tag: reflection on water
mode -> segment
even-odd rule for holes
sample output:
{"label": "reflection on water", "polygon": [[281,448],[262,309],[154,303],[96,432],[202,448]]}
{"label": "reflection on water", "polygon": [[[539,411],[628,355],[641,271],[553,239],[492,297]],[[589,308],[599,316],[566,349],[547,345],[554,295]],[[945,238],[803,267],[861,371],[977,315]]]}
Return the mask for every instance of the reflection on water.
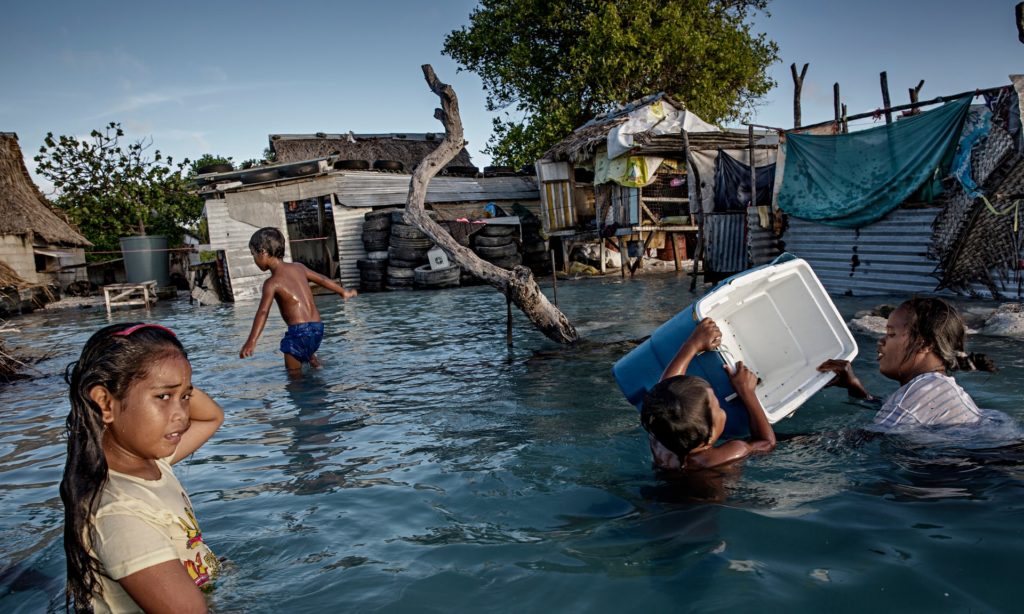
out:
{"label": "reflection on water", "polygon": [[[611,364],[692,299],[688,278],[671,276],[638,280],[592,280],[560,286],[560,303],[587,339],[576,347],[558,347],[538,335],[517,313],[512,349],[505,347],[504,300],[490,288],[366,295],[344,303],[328,296],[317,299],[326,324],[322,370],[289,380],[275,347],[284,324],[272,322],[252,359],[236,359],[256,307],[251,304],[196,309],[184,303],[160,304],[150,316],[175,329],[191,354],[195,382],[223,404],[228,419],[220,434],[175,470],[190,492],[209,544],[231,564],[211,599],[215,610],[256,612],[349,609],[360,611],[610,611],[744,608],[757,599],[775,609],[821,610],[841,603],[909,610],[1007,610],[1017,601],[1008,578],[1019,562],[1024,451],[1019,434],[1024,367],[1020,341],[972,337],[972,350],[991,353],[1002,369],[997,375],[967,374],[958,378],[980,404],[1011,416],[1004,429],[930,441],[869,433],[872,412],[833,389],[820,392],[793,416],[777,425],[781,441],[774,454],[753,459],[705,492],[703,486],[654,475],[636,413],[619,394],[610,373]],[[34,611],[61,604],[64,562],[60,536],[62,512],[56,488],[63,467],[62,423],[68,407],[60,371],[108,316],[94,309],[24,316],[11,343],[50,349],[56,357],[39,365],[46,376],[0,389],[6,419],[0,424],[1,602],[4,611]],[[863,352],[854,364],[868,388],[881,394],[896,388],[877,373],[871,352]],[[845,316],[882,301],[838,299]],[[112,320],[137,320],[143,311],[121,311]],[[861,347],[874,347],[874,338],[857,334]]]}

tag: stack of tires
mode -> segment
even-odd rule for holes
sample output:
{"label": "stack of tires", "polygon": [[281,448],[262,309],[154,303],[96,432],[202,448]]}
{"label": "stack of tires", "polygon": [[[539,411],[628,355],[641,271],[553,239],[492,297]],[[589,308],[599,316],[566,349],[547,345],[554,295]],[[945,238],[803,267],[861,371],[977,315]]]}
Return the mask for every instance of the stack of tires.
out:
{"label": "stack of tires", "polygon": [[510,225],[488,224],[472,235],[472,250],[483,259],[503,269],[510,269],[522,263],[517,242],[517,225]]}
{"label": "stack of tires", "polygon": [[551,274],[551,262],[546,241],[541,235],[541,226],[538,220],[533,219],[529,222],[523,221],[522,226],[522,241],[523,263],[536,274]]}
{"label": "stack of tires", "polygon": [[386,288],[390,290],[405,290],[414,288],[415,270],[428,262],[427,253],[433,245],[432,241],[416,227],[405,223],[403,211],[399,210],[391,213],[391,221],[388,251],[387,281]]}
{"label": "stack of tires", "polygon": [[428,263],[417,267],[414,271],[414,287],[418,289],[437,289],[455,287],[460,286],[461,268],[457,265],[453,264],[440,268],[432,268],[432,265]]}
{"label": "stack of tires", "polygon": [[368,258],[357,260],[357,266],[360,272],[360,287],[362,291],[371,292],[383,291],[387,287],[388,252],[392,220],[391,215],[393,210],[372,211],[365,215],[362,233],[362,239]]}

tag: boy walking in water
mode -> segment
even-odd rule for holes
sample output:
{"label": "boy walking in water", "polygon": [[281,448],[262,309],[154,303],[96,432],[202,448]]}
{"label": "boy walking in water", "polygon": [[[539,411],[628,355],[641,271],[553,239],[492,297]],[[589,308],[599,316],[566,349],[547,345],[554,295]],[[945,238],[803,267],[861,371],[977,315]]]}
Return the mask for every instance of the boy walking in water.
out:
{"label": "boy walking in water", "polygon": [[283,318],[288,325],[288,330],[280,344],[280,350],[284,353],[285,365],[289,372],[300,371],[303,363],[308,362],[314,367],[320,367],[316,354],[322,340],[324,328],[309,286],[310,281],[336,293],[345,299],[357,296],[357,291],[343,288],[340,284],[316,272],[310,270],[300,263],[283,262],[285,242],[282,232],[272,227],[265,227],[252,234],[249,245],[255,263],[261,271],[271,270],[272,275],[263,283],[261,300],[248,338],[239,354],[240,358],[251,356],[268,319],[272,300],[276,301]]}

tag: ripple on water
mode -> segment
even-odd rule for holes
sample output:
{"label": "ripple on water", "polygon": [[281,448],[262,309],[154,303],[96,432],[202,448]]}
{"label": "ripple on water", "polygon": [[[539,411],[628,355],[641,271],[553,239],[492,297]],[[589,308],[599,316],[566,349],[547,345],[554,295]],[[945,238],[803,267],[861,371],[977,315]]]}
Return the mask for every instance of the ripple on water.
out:
{"label": "ripple on water", "polygon": [[[1001,610],[1017,603],[1007,576],[1015,567],[1024,504],[1019,433],[957,441],[924,442],[864,432],[872,413],[832,389],[819,393],[791,418],[777,424],[781,444],[774,454],[752,459],[724,484],[724,501],[703,504],[692,484],[655,477],[635,410],[624,402],[610,374],[611,364],[692,299],[688,278],[668,276],[632,280],[593,280],[559,285],[559,300],[586,340],[568,349],[543,340],[519,314],[515,315],[512,348],[505,347],[505,300],[490,288],[366,295],[347,302],[318,297],[327,330],[320,354],[326,368],[289,380],[276,347],[284,325],[272,320],[251,360],[236,359],[256,309],[253,303],[199,308],[180,302],[142,311],[38,313],[22,317],[15,343],[50,350],[55,355],[38,366],[45,376],[0,389],[6,419],[0,425],[0,537],[4,544],[4,611],[37,610],[59,596],[63,565],[60,537],[62,511],[56,489],[63,468],[63,422],[68,402],[60,374],[91,332],[111,321],[157,320],[174,328],[190,352],[196,382],[222,403],[228,420],[212,441],[175,470],[192,495],[208,543],[230,562],[211,600],[215,609],[233,611],[389,610],[584,611],[658,610],[747,608],[756,601],[775,609],[821,610],[842,603],[914,610]],[[1021,343],[973,336],[971,349],[991,353],[1004,370],[994,376],[966,375],[961,381],[982,405],[1006,413],[1013,429],[1023,416],[1018,391],[1024,383]],[[895,388],[876,373],[871,352],[862,351],[854,365],[872,391]],[[836,300],[846,316],[877,301]],[[874,338],[857,333],[861,348],[873,346]]]}

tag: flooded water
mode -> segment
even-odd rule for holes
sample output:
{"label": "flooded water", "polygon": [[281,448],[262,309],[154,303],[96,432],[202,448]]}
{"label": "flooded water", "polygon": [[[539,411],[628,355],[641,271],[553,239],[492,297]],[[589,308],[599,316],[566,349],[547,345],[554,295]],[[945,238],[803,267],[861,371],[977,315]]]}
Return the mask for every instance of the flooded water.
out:
{"label": "flooded water", "polygon": [[[618,392],[609,368],[638,339],[694,300],[687,277],[669,275],[631,280],[591,280],[560,284],[557,297],[587,342],[565,349],[542,338],[517,312],[512,350],[505,346],[505,300],[489,287],[367,295],[345,303],[332,296],[317,297],[326,326],[322,370],[289,382],[276,346],[285,325],[272,319],[252,360],[236,358],[250,327],[255,304],[194,308],[183,301],[161,304],[152,311],[71,310],[21,316],[6,343],[51,350],[55,356],[39,365],[42,377],[0,387],[0,565],[0,612],[34,612],[63,605],[62,510],[57,490],[63,465],[66,388],[60,375],[93,331],[111,321],[156,320],[175,329],[190,353],[195,381],[223,405],[227,421],[213,440],[175,470],[191,496],[208,545],[230,562],[209,601],[215,610],[240,612],[569,611],[596,612],[750,609],[960,611],[1016,611],[1020,554],[1024,548],[1024,447],[997,439],[929,447],[892,437],[866,438],[860,430],[873,414],[838,390],[823,391],[775,429],[785,437],[774,454],[751,459],[727,486],[724,504],[694,503],[685,485],[656,478],[636,413]],[[969,349],[989,353],[1003,369],[997,374],[965,374],[958,378],[982,407],[997,409],[1024,423],[1024,343],[973,335]],[[886,394],[897,387],[876,372],[873,337],[856,334],[862,352],[854,364],[869,390]],[[845,317],[882,299],[836,300]]]}

